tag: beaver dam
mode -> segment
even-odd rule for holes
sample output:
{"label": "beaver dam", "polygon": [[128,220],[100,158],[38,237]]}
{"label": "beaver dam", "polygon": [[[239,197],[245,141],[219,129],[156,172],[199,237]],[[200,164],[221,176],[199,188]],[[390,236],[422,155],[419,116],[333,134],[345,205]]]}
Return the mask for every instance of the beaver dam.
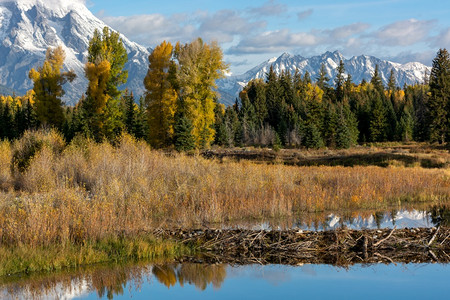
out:
{"label": "beaver dam", "polygon": [[200,255],[193,258],[186,258],[182,259],[197,262],[238,264],[281,264],[296,265],[304,263],[343,265],[351,265],[357,263],[431,263],[435,262],[444,263],[450,263],[450,227],[445,227],[430,228],[363,230],[349,230],[343,229],[323,232],[295,230],[274,231],[236,229],[224,230],[220,229],[194,230],[159,230],[153,233],[160,237],[174,240],[194,247],[199,250]]}

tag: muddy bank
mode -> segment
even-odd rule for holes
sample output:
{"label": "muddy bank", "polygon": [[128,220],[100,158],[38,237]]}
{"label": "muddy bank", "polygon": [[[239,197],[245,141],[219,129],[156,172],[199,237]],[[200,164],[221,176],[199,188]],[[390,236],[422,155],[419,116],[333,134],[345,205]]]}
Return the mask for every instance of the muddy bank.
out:
{"label": "muddy bank", "polygon": [[181,260],[188,261],[214,263],[243,264],[255,263],[264,264],[270,264],[274,263],[295,265],[305,263],[343,265],[349,265],[357,263],[422,263],[429,262],[450,263],[450,227],[439,227],[437,228],[392,229],[372,230],[342,230],[318,232],[297,230],[275,231],[232,229],[234,230],[160,230],[154,233],[156,236],[175,240],[194,247],[199,250],[200,255],[195,257],[188,257]]}

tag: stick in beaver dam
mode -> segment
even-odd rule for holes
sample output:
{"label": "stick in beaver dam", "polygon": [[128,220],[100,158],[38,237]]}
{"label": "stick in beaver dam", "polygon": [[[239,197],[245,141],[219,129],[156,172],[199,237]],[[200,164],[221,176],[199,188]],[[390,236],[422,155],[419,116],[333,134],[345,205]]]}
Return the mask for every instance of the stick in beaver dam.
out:
{"label": "stick in beaver dam", "polygon": [[407,229],[349,230],[324,231],[320,232],[308,231],[299,232],[295,230],[277,231],[235,229],[225,230],[216,230],[212,229],[200,230],[159,230],[154,233],[163,238],[173,239],[179,242],[194,246],[205,260],[215,263],[219,262],[235,264],[240,263],[257,263],[261,264],[274,263],[292,264],[307,263],[328,263],[338,265],[347,265],[355,263],[377,263],[381,261],[386,263],[411,262],[450,262],[450,257],[447,253],[450,249],[450,228],[440,227],[436,229]]}

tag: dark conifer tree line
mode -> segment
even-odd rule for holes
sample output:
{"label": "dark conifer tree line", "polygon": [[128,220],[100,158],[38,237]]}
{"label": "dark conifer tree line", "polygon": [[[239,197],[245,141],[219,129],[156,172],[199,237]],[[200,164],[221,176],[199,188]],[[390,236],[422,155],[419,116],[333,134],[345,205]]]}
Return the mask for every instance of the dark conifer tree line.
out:
{"label": "dark conifer tree line", "polygon": [[123,68],[127,60],[126,53],[118,34],[105,29],[102,33],[97,31],[90,43],[88,61],[84,69],[89,82],[88,90],[74,107],[64,106],[61,101],[64,82],[74,80],[73,72],[61,73],[64,54],[60,48],[48,51],[46,63],[37,71],[33,70],[29,74],[36,87],[24,96],[0,96],[0,139],[12,140],[19,137],[27,130],[45,126],[58,128],[69,142],[78,134],[99,141],[107,140],[112,142],[125,131],[139,139],[145,139],[154,147],[172,147],[181,151],[208,147],[212,144],[226,147],[243,146],[321,148],[348,148],[358,143],[397,141],[424,141],[446,143],[450,140],[450,58],[446,49],[440,49],[433,63],[431,74],[421,83],[400,88],[395,81],[395,74],[392,69],[387,85],[383,85],[377,65],[370,82],[353,83],[350,75],[346,74],[343,62],[338,65],[336,78],[329,78],[324,65],[316,78],[312,79],[308,72],[304,74],[284,72],[277,74],[271,66],[265,78],[250,81],[240,94],[234,105],[227,107],[218,103],[214,82],[227,67],[223,62],[220,48],[215,44],[208,45],[199,39],[189,44],[173,46],[165,42],[158,46],[149,58],[149,70],[144,82],[147,93],[136,100],[132,92],[119,90],[120,85],[127,81],[127,73]]}
{"label": "dark conifer tree line", "polygon": [[[320,148],[325,146],[332,148],[347,148],[358,143],[398,141],[424,141],[446,143],[450,137],[450,61],[448,53],[445,49],[441,49],[434,60],[431,75],[424,82],[401,88],[396,83],[394,70],[391,71],[387,86],[384,86],[377,65],[370,82],[353,83],[350,75],[346,75],[344,65],[341,60],[336,77],[329,79],[323,65],[314,83],[307,72],[304,76],[283,72],[278,76],[271,67],[265,80],[258,79],[249,82],[240,95],[240,99],[235,105],[216,111],[217,128],[216,143],[225,146],[236,145],[276,146],[279,142],[286,147]],[[329,84],[333,79],[334,87]]]}

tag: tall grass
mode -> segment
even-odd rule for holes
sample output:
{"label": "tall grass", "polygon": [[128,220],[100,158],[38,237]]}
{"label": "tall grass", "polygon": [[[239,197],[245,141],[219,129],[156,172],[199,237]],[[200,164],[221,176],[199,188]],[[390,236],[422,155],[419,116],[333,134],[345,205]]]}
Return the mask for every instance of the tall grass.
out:
{"label": "tall grass", "polygon": [[152,230],[156,226],[179,226],[246,218],[255,218],[291,215],[298,211],[315,211],[370,208],[381,208],[401,202],[426,201],[434,203],[449,201],[450,192],[450,173],[448,169],[357,167],[300,167],[254,164],[250,162],[229,162],[221,163],[196,156],[191,157],[180,154],[169,155],[153,150],[144,142],[136,141],[129,136],[123,136],[116,147],[106,143],[97,144],[90,140],[76,139],[70,145],[65,145],[61,137],[53,131],[45,132],[27,132],[24,138],[12,144],[7,142],[0,142],[0,245],[40,247],[80,244],[121,236],[131,236]]}

